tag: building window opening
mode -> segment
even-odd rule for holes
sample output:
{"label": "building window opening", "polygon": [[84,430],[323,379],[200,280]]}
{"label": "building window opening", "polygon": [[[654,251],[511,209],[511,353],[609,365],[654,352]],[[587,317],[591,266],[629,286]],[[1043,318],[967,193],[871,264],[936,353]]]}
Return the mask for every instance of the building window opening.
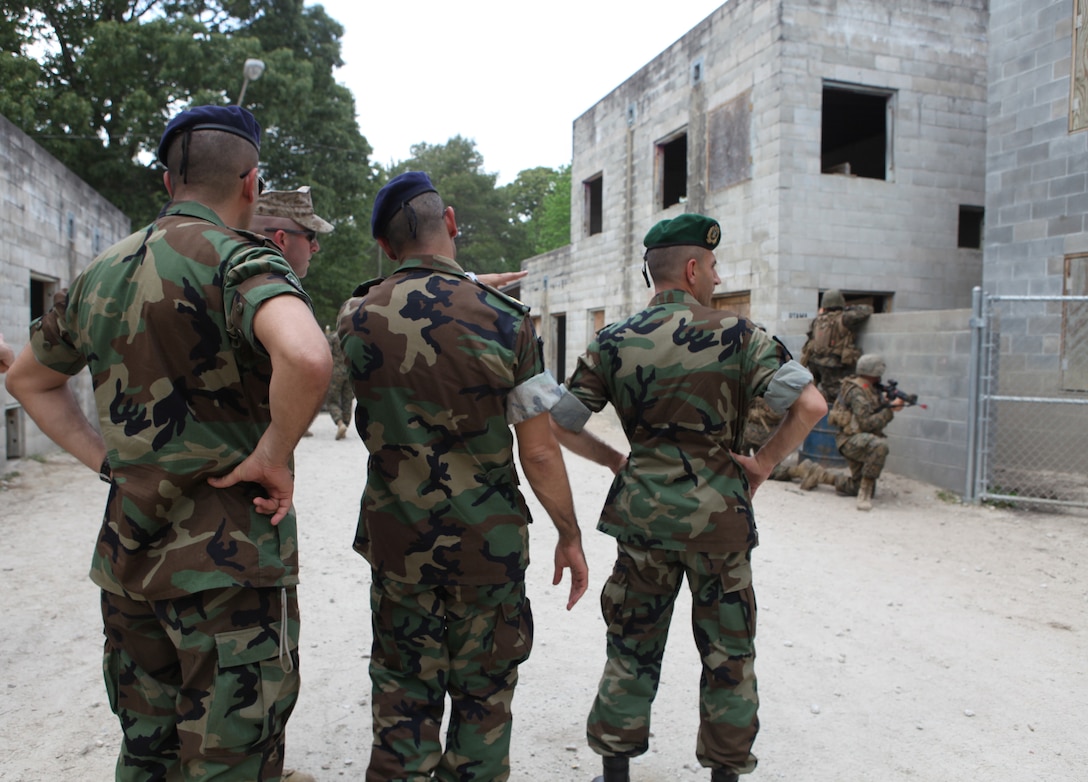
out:
{"label": "building window opening", "polygon": [[848,175],[885,180],[889,167],[889,93],[857,90],[841,87],[825,86],[823,90],[821,157],[821,169],[823,173]]}
{"label": "building window opening", "polygon": [[555,353],[555,367],[557,371],[552,373],[560,377],[566,377],[566,327],[567,323],[566,314],[560,314],[552,316]]}
{"label": "building window opening", "polygon": [[659,172],[661,192],[661,209],[686,201],[687,169],[687,137],[685,133],[668,141],[657,145],[657,155],[659,163]]}
{"label": "building window opening", "polygon": [[54,295],[58,288],[58,281],[35,276],[30,278],[30,317],[32,321],[40,317],[52,308]]}
{"label": "building window opening", "polygon": [[981,249],[983,232],[984,216],[984,208],[977,206],[959,205],[958,241],[957,246],[961,248],[972,249]]}
{"label": "building window opening", "polygon": [[599,175],[584,182],[585,216],[586,231],[589,236],[601,233],[603,229],[603,176]]}

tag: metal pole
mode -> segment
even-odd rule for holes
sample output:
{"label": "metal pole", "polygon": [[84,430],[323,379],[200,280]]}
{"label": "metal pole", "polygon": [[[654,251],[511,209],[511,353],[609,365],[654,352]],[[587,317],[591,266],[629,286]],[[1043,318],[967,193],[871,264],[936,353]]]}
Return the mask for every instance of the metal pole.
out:
{"label": "metal pole", "polygon": [[982,308],[983,295],[980,286],[975,286],[972,291],[972,314],[970,322],[971,338],[970,346],[967,427],[967,447],[965,501],[974,503],[978,502],[977,472],[978,466],[979,428],[981,355],[982,351],[982,337],[985,324]]}

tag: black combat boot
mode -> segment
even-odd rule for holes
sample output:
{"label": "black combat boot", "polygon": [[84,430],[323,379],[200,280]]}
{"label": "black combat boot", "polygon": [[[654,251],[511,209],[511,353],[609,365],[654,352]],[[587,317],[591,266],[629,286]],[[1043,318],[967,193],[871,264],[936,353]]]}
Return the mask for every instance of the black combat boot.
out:
{"label": "black combat boot", "polygon": [[612,757],[602,756],[603,772],[603,776],[599,776],[594,778],[593,782],[630,782],[629,771],[629,758],[625,757]]}
{"label": "black combat boot", "polygon": [[711,782],[738,782],[739,778],[738,774],[727,769],[717,768],[719,769],[712,769]]}

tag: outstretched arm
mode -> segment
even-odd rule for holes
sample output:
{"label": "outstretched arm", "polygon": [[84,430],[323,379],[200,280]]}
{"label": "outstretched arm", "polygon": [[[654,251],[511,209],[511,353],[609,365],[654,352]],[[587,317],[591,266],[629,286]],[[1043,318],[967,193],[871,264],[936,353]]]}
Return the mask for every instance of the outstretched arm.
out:
{"label": "outstretched arm", "polygon": [[608,468],[615,474],[619,473],[627,463],[627,456],[585,429],[575,433],[564,428],[549,417],[552,432],[561,445],[579,456]]}
{"label": "outstretched arm", "polygon": [[560,584],[564,568],[571,571],[571,584],[567,607],[568,611],[576,604],[588,587],[588,569],[582,545],[580,531],[574,510],[573,499],[560,447],[551,432],[548,413],[543,413],[515,425],[521,463],[524,473],[534,492],[552,520],[559,534],[555,552],[555,566],[553,584]]}
{"label": "outstretched arm", "polygon": [[11,367],[15,359],[15,354],[13,349],[4,341],[3,334],[0,332],[0,374],[6,373]]}

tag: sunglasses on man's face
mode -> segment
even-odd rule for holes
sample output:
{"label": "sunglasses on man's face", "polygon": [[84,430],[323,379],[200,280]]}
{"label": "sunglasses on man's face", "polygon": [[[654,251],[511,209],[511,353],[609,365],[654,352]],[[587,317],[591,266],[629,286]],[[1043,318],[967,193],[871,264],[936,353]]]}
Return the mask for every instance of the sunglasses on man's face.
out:
{"label": "sunglasses on man's face", "polygon": [[305,230],[289,229],[278,228],[280,229],[275,229],[287,233],[299,235],[306,237],[307,241],[312,244],[316,241],[316,231],[308,229]]}

